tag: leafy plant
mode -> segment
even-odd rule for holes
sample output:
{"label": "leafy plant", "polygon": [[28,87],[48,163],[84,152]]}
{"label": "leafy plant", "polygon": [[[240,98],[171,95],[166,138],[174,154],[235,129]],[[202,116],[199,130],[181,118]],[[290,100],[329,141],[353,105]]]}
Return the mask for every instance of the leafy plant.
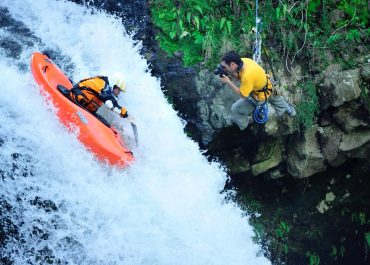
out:
{"label": "leafy plant", "polygon": [[370,232],[366,232],[364,235],[367,243],[370,248]]}
{"label": "leafy plant", "polygon": [[310,260],[310,265],[319,265],[320,261],[320,260],[319,256],[315,253],[311,254],[308,250],[306,253],[306,255]]}
{"label": "leafy plant", "polygon": [[312,126],[312,125],[316,123],[316,115],[320,114],[319,107],[319,99],[317,95],[316,94],[316,89],[314,85],[312,84],[310,79],[308,79],[306,83],[302,83],[298,85],[301,88],[302,92],[302,98],[305,98],[298,105],[296,109],[297,114],[296,117],[297,126],[301,124],[302,124],[304,128],[308,128]]}

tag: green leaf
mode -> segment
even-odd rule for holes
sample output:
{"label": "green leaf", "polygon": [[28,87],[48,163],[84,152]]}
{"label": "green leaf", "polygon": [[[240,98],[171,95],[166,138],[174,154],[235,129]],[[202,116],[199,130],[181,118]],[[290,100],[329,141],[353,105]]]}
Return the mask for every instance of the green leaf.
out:
{"label": "green leaf", "polygon": [[187,13],[187,20],[190,25],[191,21],[190,23],[191,17],[191,13],[189,13],[191,12]]}
{"label": "green leaf", "polygon": [[277,7],[276,10],[276,18],[279,19],[280,17],[280,7]]}
{"label": "green leaf", "polygon": [[203,38],[204,40],[204,35],[202,35],[199,31],[195,31],[192,35],[196,38],[195,39],[194,43],[198,44],[202,44]]}
{"label": "green leaf", "polygon": [[337,253],[337,249],[334,245],[333,248],[333,252],[332,252],[335,256]]}
{"label": "green leaf", "polygon": [[[336,34],[331,36],[330,36],[328,40],[327,41],[329,44],[333,44],[340,39],[341,39],[341,34]],[[344,208],[342,211],[342,215],[344,215],[345,211],[344,213]]]}
{"label": "green leaf", "polygon": [[285,3],[283,6],[283,14],[285,15],[287,10],[287,6]]}
{"label": "green leaf", "polygon": [[236,4],[238,7],[239,3],[239,0],[236,0]]}
{"label": "green leaf", "polygon": [[199,18],[198,16],[194,16],[194,22],[195,20],[197,30],[199,30],[200,23]]}
{"label": "green leaf", "polygon": [[193,7],[197,10],[203,15],[203,14],[202,10],[200,6],[197,5]]}
{"label": "green leaf", "polygon": [[288,252],[288,246],[285,244],[283,244],[283,246],[285,250],[285,254],[289,253]]}
{"label": "green leaf", "polygon": [[321,1],[322,0],[311,0],[310,2],[309,0],[309,5],[307,11],[307,15],[310,16],[312,11],[313,14],[314,13],[316,12],[316,7],[320,5]]}
{"label": "green leaf", "polygon": [[220,28],[221,30],[223,26],[226,21],[226,18],[222,17],[224,18],[221,18],[220,24]]}
{"label": "green leaf", "polygon": [[169,34],[172,40],[176,35],[176,31],[173,31],[169,33]]}
{"label": "green leaf", "polygon": [[179,23],[179,24],[181,31],[184,31],[183,22],[180,18]]}
{"label": "green leaf", "polygon": [[286,16],[288,20],[291,24],[295,25],[296,23],[289,14]]}
{"label": "green leaf", "polygon": [[340,250],[342,258],[343,258],[345,250],[344,245],[343,247],[342,245]]}
{"label": "green leaf", "polygon": [[230,35],[232,30],[232,25],[231,21],[228,21],[226,22],[229,33]]}
{"label": "green leaf", "polygon": [[204,18],[200,20],[201,28],[203,31],[205,28],[205,23],[207,19],[208,18]]}
{"label": "green leaf", "polygon": [[247,7],[251,15],[253,15],[252,9],[251,9],[249,5],[247,5]]}

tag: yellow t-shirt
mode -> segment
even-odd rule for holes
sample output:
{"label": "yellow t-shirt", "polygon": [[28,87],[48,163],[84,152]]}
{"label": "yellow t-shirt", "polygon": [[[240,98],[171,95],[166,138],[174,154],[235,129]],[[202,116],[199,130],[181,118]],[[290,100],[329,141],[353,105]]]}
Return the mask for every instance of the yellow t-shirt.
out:
{"label": "yellow t-shirt", "polygon": [[[265,92],[256,92],[262,89],[266,84],[268,80],[268,88],[271,89],[272,87],[271,83],[265,72],[262,67],[255,62],[251,59],[247,58],[241,58],[245,66],[243,70],[239,72],[239,76],[241,80],[240,92],[244,97],[248,97],[253,90],[255,92],[250,95],[254,98],[260,101],[265,100]],[[271,94],[271,93],[267,94],[267,99]]]}

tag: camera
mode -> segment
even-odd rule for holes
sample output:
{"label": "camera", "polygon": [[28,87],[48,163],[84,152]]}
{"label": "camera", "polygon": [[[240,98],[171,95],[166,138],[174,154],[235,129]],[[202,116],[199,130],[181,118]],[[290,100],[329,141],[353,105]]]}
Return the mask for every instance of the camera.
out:
{"label": "camera", "polygon": [[222,77],[225,75],[228,76],[228,72],[223,69],[222,63],[218,64],[216,69],[214,70],[214,74],[216,75],[220,75],[218,76]]}

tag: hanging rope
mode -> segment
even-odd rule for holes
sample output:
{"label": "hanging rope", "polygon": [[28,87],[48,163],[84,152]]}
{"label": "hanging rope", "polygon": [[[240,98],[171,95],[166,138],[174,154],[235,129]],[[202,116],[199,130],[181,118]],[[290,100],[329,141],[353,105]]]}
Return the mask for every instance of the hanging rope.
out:
{"label": "hanging rope", "polygon": [[[262,63],[261,58],[261,50],[262,38],[260,32],[262,31],[263,25],[260,18],[258,16],[258,0],[256,0],[256,27],[254,28],[252,28],[250,36],[253,43],[252,54],[252,58],[256,63],[260,64]],[[253,34],[255,34],[255,40],[253,35]],[[260,29],[259,27],[260,24]],[[254,42],[253,40],[254,38]]]}
{"label": "hanging rope", "polygon": [[[263,24],[258,16],[258,0],[256,0],[256,27],[251,29],[250,35],[252,42],[254,38],[252,53],[252,58],[257,64],[261,64],[262,63],[261,58],[261,52],[262,38],[260,33],[261,33],[263,26]],[[266,102],[262,105],[257,106],[254,112],[253,118],[257,123],[262,124],[266,122],[268,118],[268,109],[267,100],[264,101]],[[253,35],[253,34],[255,34],[255,40]],[[259,30],[259,26],[260,24],[260,28]],[[266,92],[265,95],[266,97]]]}

